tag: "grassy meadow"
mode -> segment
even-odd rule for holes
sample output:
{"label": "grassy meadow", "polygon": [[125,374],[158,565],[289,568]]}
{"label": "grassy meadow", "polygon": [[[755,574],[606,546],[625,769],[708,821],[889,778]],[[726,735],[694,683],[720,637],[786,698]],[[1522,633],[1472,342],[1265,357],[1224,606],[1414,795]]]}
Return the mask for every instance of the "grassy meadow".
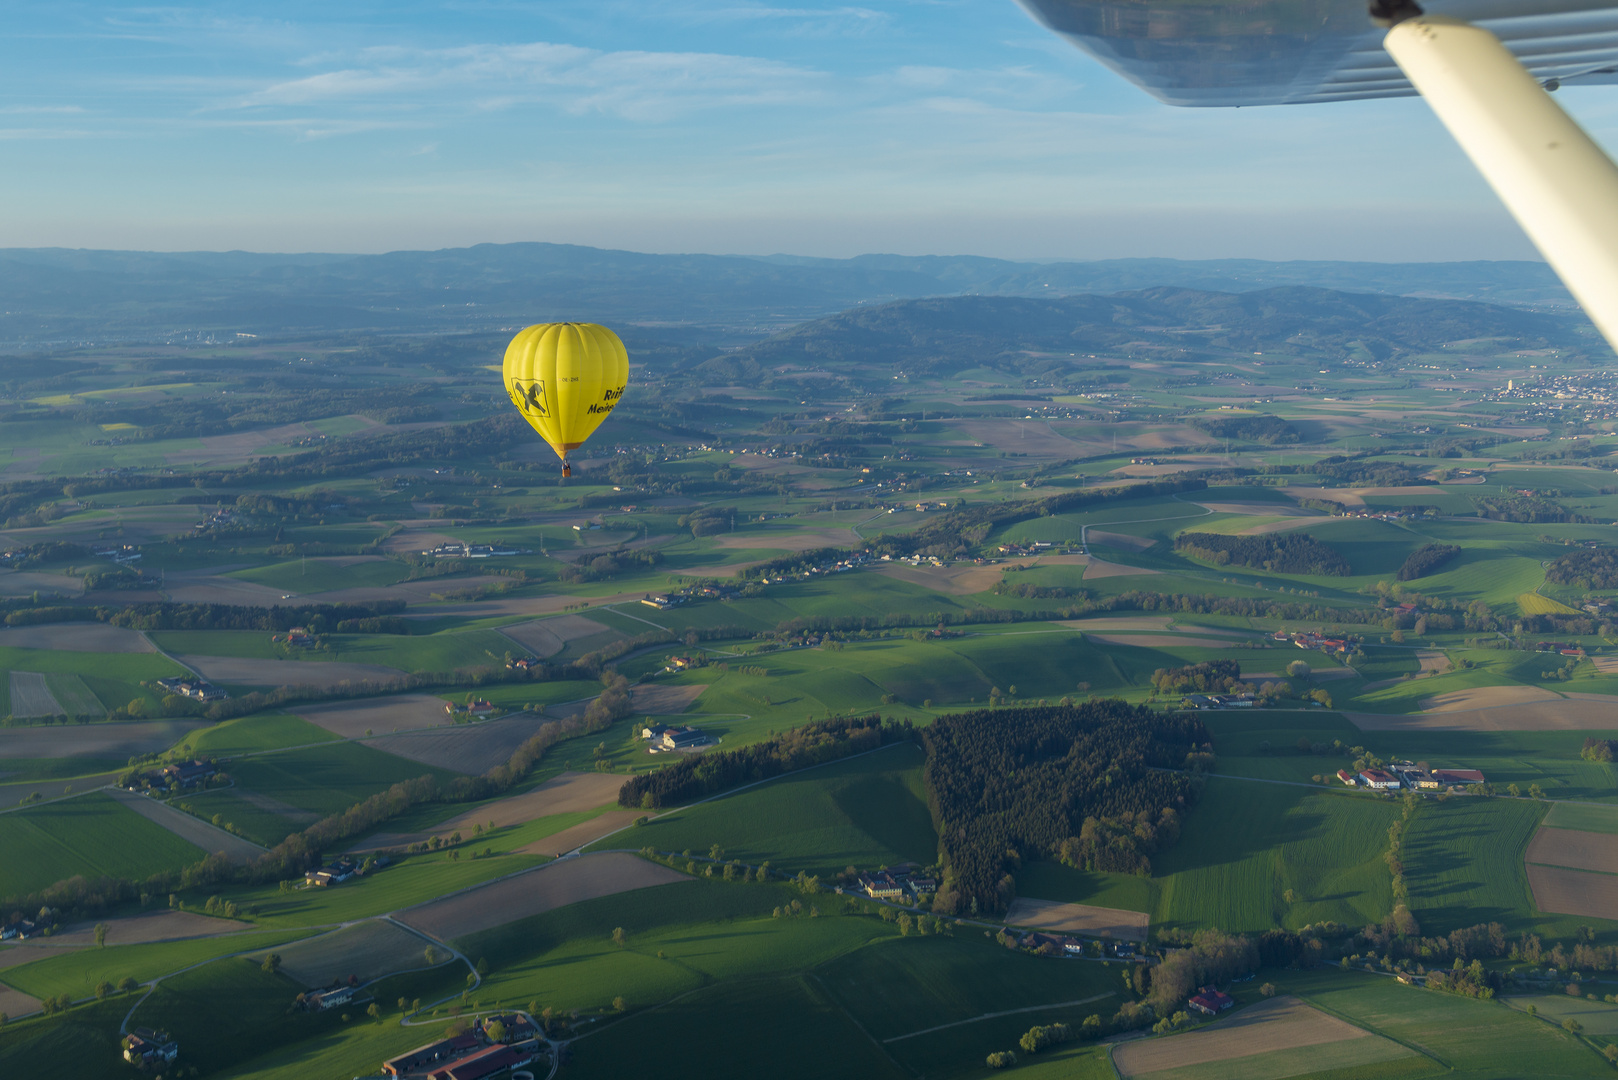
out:
{"label": "grassy meadow", "polygon": [[99,792],[0,815],[0,895],[15,896],[32,892],[79,874],[87,877],[116,876],[139,880],[163,870],[175,870],[202,859],[204,851]]}

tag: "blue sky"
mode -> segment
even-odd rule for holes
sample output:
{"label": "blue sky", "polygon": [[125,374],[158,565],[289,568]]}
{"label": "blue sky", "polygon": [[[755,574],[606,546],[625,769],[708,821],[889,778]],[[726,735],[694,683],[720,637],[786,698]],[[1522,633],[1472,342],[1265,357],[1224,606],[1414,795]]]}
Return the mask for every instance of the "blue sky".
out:
{"label": "blue sky", "polygon": [[[880,0],[864,3],[755,3],[693,0],[202,4],[160,6],[9,0],[0,58],[0,246],[365,252],[533,239],[639,250],[850,255],[872,251],[981,254],[1015,258],[1186,257],[1429,259],[1534,257],[1531,249],[1421,102],[1411,100],[1233,110],[1188,110],[1163,107],[1034,23],[1012,0]],[[1618,131],[1610,90],[1563,91],[1563,103],[1611,146]]]}

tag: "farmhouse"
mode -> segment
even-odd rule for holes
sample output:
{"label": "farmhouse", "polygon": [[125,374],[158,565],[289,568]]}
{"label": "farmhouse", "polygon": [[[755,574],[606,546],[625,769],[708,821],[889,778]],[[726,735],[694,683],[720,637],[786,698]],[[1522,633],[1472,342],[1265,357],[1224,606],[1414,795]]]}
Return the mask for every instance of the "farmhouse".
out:
{"label": "farmhouse", "polygon": [[679,729],[670,728],[662,731],[660,745],[665,751],[678,751],[694,749],[711,744],[713,740],[697,728],[687,726]]}
{"label": "farmhouse", "polygon": [[1377,790],[1391,790],[1401,786],[1401,781],[1396,775],[1380,769],[1366,769],[1359,772],[1359,777],[1367,787]]}
{"label": "farmhouse", "polygon": [[1486,782],[1483,774],[1480,770],[1462,769],[1434,769],[1431,774],[1432,778],[1438,785],[1443,786],[1473,784],[1481,784]]}
{"label": "farmhouse", "polygon": [[539,666],[540,662],[537,657],[523,657],[508,660],[505,665],[508,670],[528,671]]}
{"label": "farmhouse", "polygon": [[172,1063],[178,1055],[178,1044],[165,1033],[156,1032],[150,1029],[138,1029],[135,1033],[127,1037],[124,1044],[123,1059],[128,1062],[142,1068],[154,1065]]}
{"label": "farmhouse", "polygon": [[429,1074],[429,1080],[482,1080],[502,1071],[529,1063],[535,1057],[537,1047],[530,1044],[524,1047],[496,1045],[477,1051],[435,1070]]}
{"label": "farmhouse", "polygon": [[1197,994],[1191,997],[1188,1002],[1189,1007],[1208,1016],[1213,1016],[1234,1006],[1235,1002],[1231,997],[1211,987],[1201,987]]}
{"label": "farmhouse", "polygon": [[165,782],[177,784],[182,787],[190,787],[204,782],[218,772],[212,761],[199,760],[170,764],[163,769],[162,775]]}
{"label": "farmhouse", "polygon": [[1346,785],[1351,786],[1357,786],[1357,777],[1345,770],[1341,769],[1336,774],[1339,780]]}
{"label": "farmhouse", "polygon": [[306,883],[310,885],[326,887],[348,881],[362,871],[351,859],[343,858],[328,867],[306,872]]}
{"label": "farmhouse", "polygon": [[304,1008],[314,1011],[323,1011],[352,1003],[356,989],[348,986],[337,986],[330,989],[308,993],[304,998]]}
{"label": "farmhouse", "polygon": [[458,1060],[479,1047],[478,1039],[473,1034],[463,1034],[451,1038],[443,1039],[422,1046],[384,1062],[381,1070],[389,1076],[396,1078],[429,1074],[441,1063]]}
{"label": "farmhouse", "polygon": [[226,698],[228,694],[204,680],[193,677],[174,677],[156,680],[156,686],[163,691],[196,700],[211,701]]}

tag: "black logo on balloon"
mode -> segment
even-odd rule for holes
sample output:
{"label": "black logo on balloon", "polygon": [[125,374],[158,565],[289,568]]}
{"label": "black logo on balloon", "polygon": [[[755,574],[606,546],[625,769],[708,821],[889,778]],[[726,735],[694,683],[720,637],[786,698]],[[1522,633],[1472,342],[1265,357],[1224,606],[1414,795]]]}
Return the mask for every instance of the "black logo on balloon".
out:
{"label": "black logo on balloon", "polygon": [[511,394],[515,403],[525,412],[541,416],[549,416],[545,404],[545,392],[543,380],[531,379],[514,379],[512,383]]}

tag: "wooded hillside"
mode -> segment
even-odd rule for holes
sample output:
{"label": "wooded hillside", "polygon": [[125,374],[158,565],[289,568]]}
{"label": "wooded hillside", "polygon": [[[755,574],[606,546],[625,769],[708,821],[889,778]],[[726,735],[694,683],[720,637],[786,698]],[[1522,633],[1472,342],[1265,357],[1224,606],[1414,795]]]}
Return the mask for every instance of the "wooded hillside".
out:
{"label": "wooded hillside", "polygon": [[1061,855],[1064,842],[1079,837],[1087,818],[1120,819],[1124,814],[1157,815],[1164,809],[1183,810],[1193,798],[1194,782],[1188,775],[1154,770],[1183,768],[1188,754],[1207,745],[1209,735],[1201,720],[1190,714],[1160,714],[1113,699],[1069,707],[1037,707],[984,710],[942,717],[920,733],[928,754],[924,776],[946,868],[936,903],[938,910],[954,913],[1004,910],[1014,896],[1013,860]]}

